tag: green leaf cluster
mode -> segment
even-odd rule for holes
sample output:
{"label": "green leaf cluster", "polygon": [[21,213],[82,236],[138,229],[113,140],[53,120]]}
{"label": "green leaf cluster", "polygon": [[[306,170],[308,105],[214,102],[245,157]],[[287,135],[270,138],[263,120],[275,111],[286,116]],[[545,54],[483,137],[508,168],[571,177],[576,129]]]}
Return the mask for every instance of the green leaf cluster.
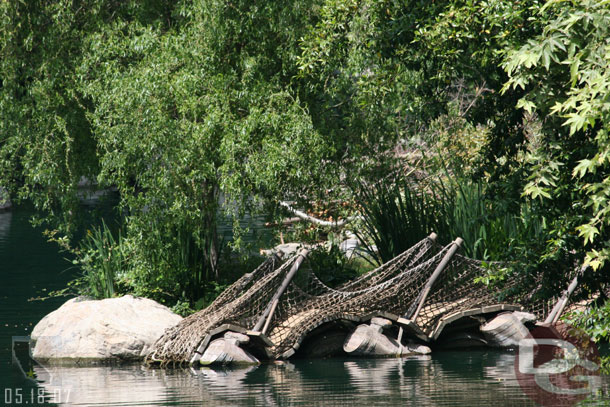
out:
{"label": "green leaf cluster", "polygon": [[572,233],[577,232],[587,253],[585,262],[596,271],[604,266],[610,253],[608,245],[608,232],[610,208],[610,174],[608,170],[610,147],[607,125],[610,105],[607,100],[610,83],[610,57],[607,39],[610,34],[610,9],[605,1],[588,0],[584,1],[548,1],[537,16],[544,24],[543,31],[521,47],[509,51],[503,66],[510,77],[502,90],[522,88],[525,93],[518,106],[537,114],[542,122],[539,138],[543,144],[527,159],[531,164],[529,179],[523,194],[536,198],[572,201],[567,213]]}

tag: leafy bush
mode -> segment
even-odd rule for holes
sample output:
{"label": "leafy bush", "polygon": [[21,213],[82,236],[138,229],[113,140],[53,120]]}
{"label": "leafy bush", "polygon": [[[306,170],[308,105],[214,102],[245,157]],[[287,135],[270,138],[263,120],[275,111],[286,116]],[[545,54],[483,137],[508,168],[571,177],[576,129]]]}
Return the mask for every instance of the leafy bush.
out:
{"label": "leafy bush", "polygon": [[610,339],[610,300],[606,300],[602,305],[593,305],[582,311],[568,314],[564,318],[568,323],[584,330],[594,342],[608,342]]}
{"label": "leafy bush", "polygon": [[[610,300],[606,300],[602,305],[593,305],[582,311],[569,313],[562,318],[571,325],[581,329],[595,342],[608,344],[610,340]],[[602,355],[601,356],[602,371],[606,374],[610,374],[610,355]]]}
{"label": "leafy bush", "polygon": [[394,180],[383,180],[370,186],[360,183],[356,192],[357,200],[361,208],[362,220],[362,230],[357,230],[360,240],[371,243],[375,248],[369,247],[369,252],[378,259],[380,263],[386,262],[415,244],[434,230],[441,236],[445,230],[444,224],[438,220],[443,218],[442,212],[444,208],[435,195],[427,193],[421,189],[417,189],[410,185],[405,177],[400,177]]}

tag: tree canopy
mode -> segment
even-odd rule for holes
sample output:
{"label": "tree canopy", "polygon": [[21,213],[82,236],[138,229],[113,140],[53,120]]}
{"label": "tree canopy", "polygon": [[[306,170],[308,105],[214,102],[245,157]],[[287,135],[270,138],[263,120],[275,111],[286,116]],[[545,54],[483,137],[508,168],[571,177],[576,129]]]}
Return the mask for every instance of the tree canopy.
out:
{"label": "tree canopy", "polygon": [[610,201],[609,148],[607,124],[609,6],[605,1],[413,0],[314,0],[277,2],[204,0],[171,2],[159,0],[111,2],[98,0],[39,0],[0,2],[0,183],[14,198],[33,201],[42,220],[71,238],[78,222],[79,184],[83,177],[118,190],[123,221],[120,242],[121,264],[131,270],[130,282],[150,292],[195,299],[202,297],[206,282],[218,278],[220,243],[217,228],[219,210],[238,219],[245,211],[287,199],[300,202],[345,198],[354,184],[366,188],[400,166],[417,169],[408,185],[427,182],[430,177],[452,178],[469,185],[484,200],[483,218],[466,220],[473,231],[486,222],[501,230],[499,216],[535,222],[501,241],[491,241],[486,232],[477,232],[482,243],[495,248],[507,243],[506,257],[519,257],[525,274],[545,270],[561,285],[572,270],[585,262],[597,271],[595,284],[605,281],[600,270],[607,270]]}

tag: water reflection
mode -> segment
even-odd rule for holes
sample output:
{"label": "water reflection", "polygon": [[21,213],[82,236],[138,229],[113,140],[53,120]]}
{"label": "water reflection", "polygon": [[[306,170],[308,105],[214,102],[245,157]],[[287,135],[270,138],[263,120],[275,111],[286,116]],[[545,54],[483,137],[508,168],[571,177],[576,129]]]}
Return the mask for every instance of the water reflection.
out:
{"label": "water reflection", "polygon": [[150,406],[171,404],[183,406],[198,405],[321,405],[370,404],[431,406],[492,405],[530,406],[534,405],[521,390],[515,378],[513,354],[448,352],[440,355],[404,359],[342,360],[337,359],[272,363],[259,366],[231,369],[150,369],[140,366],[102,367],[68,367],[36,368],[35,372],[45,390],[61,405]]}
{"label": "water reflection", "polygon": [[2,243],[7,241],[8,239],[11,225],[12,213],[11,211],[0,211],[0,248],[2,248]]}

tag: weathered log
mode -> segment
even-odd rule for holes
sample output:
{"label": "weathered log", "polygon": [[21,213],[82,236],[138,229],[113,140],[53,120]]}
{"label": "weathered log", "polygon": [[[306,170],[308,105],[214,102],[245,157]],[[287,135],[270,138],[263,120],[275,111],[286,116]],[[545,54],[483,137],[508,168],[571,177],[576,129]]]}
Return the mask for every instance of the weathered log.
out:
{"label": "weathered log", "polygon": [[352,217],[336,221],[327,221],[316,218],[305,213],[292,207],[288,202],[280,201],[280,205],[288,210],[298,217],[302,219],[320,226],[329,226],[335,228],[343,227],[348,223],[358,218],[359,217]]}
{"label": "weathered log", "polygon": [[383,329],[392,325],[391,321],[381,318],[372,318],[370,325],[360,325],[347,337],[343,347],[344,351],[349,354],[361,356],[404,356],[416,354],[426,354],[430,353],[430,349],[422,345],[404,346],[394,339],[383,334]]}
{"label": "weathered log", "polygon": [[198,362],[203,365],[208,365],[217,364],[221,365],[234,364],[260,364],[259,360],[239,346],[249,342],[249,337],[239,333],[229,331],[225,333],[223,337],[215,340],[211,342]]}
{"label": "weathered log", "polygon": [[511,312],[512,313],[504,313],[500,314],[490,321],[481,326],[480,330],[488,341],[491,346],[502,347],[514,347],[518,346],[520,341],[524,339],[528,336],[529,332],[518,316]]}

